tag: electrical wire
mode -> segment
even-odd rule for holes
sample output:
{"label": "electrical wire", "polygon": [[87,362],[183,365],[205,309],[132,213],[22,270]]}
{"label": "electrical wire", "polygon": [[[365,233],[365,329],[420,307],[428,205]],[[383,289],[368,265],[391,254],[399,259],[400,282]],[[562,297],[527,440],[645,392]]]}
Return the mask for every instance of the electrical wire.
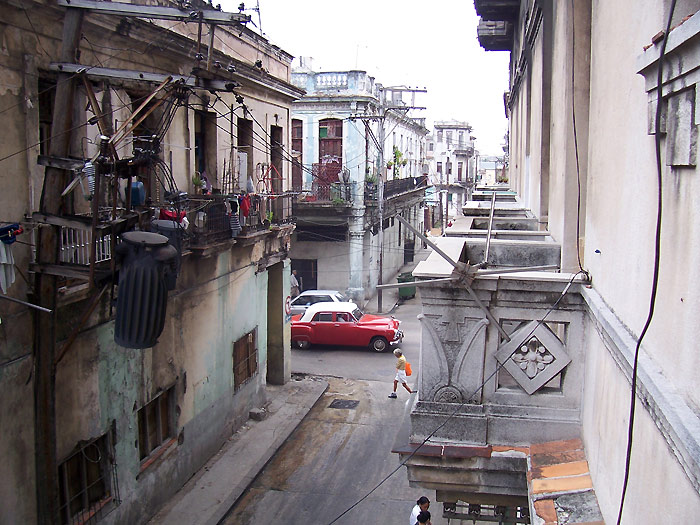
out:
{"label": "electrical wire", "polygon": [[590,280],[590,276],[587,271],[583,269],[581,258],[580,235],[581,209],[581,180],[580,165],[578,143],[576,119],[575,80],[575,66],[576,62],[574,59],[576,51],[575,42],[575,29],[574,4],[574,0],[571,0],[572,39],[571,37],[572,47],[571,72],[571,104],[574,145],[577,179],[577,207],[576,236],[577,260],[580,271],[584,272]]}
{"label": "electrical wire", "polygon": [[629,481],[636,403],[636,388],[637,384],[639,355],[642,341],[646,334],[653,318],[658,287],[658,282],[660,266],[662,212],[662,181],[661,140],[661,119],[663,96],[663,70],[666,48],[676,5],[676,0],[672,0],[658,61],[657,80],[657,104],[655,118],[655,145],[657,180],[658,189],[657,194],[657,211],[655,235],[654,264],[648,314],[647,318],[636,344],[632,372],[628,431],[624,478],[617,521],[617,525],[621,524],[624,503]]}
{"label": "electrical wire", "polygon": [[[457,405],[453,412],[448,415],[443,422],[439,425],[391,472],[367,493],[344,511],[327,525],[332,525],[358,505],[373,493],[405,465],[418,451],[424,445],[459,412],[461,408],[468,404],[468,401],[463,401]],[[558,305],[564,297],[572,285],[577,276],[586,274],[580,271],[571,277],[566,286],[559,297],[523,340],[527,342],[534,333],[545,321],[548,316]],[[470,400],[502,369],[505,364],[520,348],[516,347],[509,356],[496,366],[495,370],[469,395],[464,398]]]}
{"label": "electrical wire", "polygon": [[[62,135],[76,130],[84,126],[90,125],[89,120],[84,122],[46,138],[36,143],[26,147],[20,150],[0,158],[0,163],[6,160],[29,150]],[[118,110],[145,99],[151,94],[134,99],[127,104],[116,108]],[[99,116],[107,116],[111,114],[111,113],[103,113]]]}
{"label": "electrical wire", "polygon": [[37,31],[33,24],[33,23],[27,11],[28,11],[23,2],[20,2],[20,7],[24,13],[25,16],[31,28],[31,29],[35,36],[39,47],[48,58],[50,58],[50,55],[43,46],[41,42]]}
{"label": "electrical wire", "polygon": [[[25,103],[38,100],[39,96],[48,92],[63,83],[72,81],[77,76],[83,73],[88,73],[89,71],[98,66],[86,66],[84,70],[79,73],[77,72],[70,75],[44,90],[33,96],[24,96],[21,101],[4,108],[0,110],[0,115],[8,111]],[[150,45],[165,32],[186,22],[181,21],[168,28],[169,27],[164,27],[156,34],[152,40],[147,43],[146,48],[143,52],[136,52],[139,54],[144,54]],[[104,59],[107,60],[118,57],[122,53],[128,51],[133,52],[134,50],[130,48],[116,48],[118,52],[108,56]],[[34,75],[30,73],[23,73],[28,76],[33,76],[39,79],[44,78],[42,75]]]}

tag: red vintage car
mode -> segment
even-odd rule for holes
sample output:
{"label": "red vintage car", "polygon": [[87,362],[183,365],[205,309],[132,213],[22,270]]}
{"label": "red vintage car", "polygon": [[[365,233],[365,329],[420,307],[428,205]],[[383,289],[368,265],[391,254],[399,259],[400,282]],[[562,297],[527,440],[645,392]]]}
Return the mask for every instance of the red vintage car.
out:
{"label": "red vintage car", "polygon": [[308,348],[311,344],[357,346],[368,346],[374,351],[383,352],[402,341],[403,333],[399,328],[400,321],[392,317],[384,317],[375,315],[365,314],[353,303],[347,302],[321,302],[309,306],[305,313],[293,316],[291,322],[291,333],[292,345],[303,349]]}

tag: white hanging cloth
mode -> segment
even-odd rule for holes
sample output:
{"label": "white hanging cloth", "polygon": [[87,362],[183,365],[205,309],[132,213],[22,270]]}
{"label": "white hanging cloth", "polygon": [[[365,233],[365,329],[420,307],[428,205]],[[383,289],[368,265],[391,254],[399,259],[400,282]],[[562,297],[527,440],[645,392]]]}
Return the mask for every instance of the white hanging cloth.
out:
{"label": "white hanging cloth", "polygon": [[0,242],[0,291],[5,294],[9,288],[15,281],[15,277],[14,258],[12,252],[11,244],[5,244],[4,242]]}

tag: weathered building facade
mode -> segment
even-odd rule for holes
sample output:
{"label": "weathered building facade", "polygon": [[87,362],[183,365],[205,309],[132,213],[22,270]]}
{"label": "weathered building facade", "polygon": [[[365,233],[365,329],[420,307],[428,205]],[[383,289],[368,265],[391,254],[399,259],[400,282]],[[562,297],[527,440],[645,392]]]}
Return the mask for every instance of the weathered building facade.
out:
{"label": "weathered building facade", "polygon": [[[162,1],[176,19],[162,20],[163,11],[100,13],[89,4],[68,8],[55,3],[2,1],[0,107],[6,125],[0,140],[1,222],[24,228],[11,244],[13,233],[2,233],[4,260],[10,252],[15,264],[4,264],[3,295],[23,302],[0,299],[0,402],[2,479],[0,483],[0,523],[84,523],[91,519],[106,523],[143,523],[247,420],[249,411],[266,403],[265,382],[281,384],[290,379],[289,330],[283,304],[289,294],[291,218],[289,146],[291,102],[303,93],[289,82],[292,57],[243,25],[244,16],[226,14],[195,1],[188,11]],[[133,321],[114,323],[128,289],[125,250],[158,251],[167,240],[178,259],[166,268],[170,292],[136,304]],[[153,304],[163,300],[162,333],[150,323],[139,329],[156,335],[157,343],[129,349],[115,342],[122,329],[149,317]],[[138,10],[144,6],[110,3],[110,8]],[[53,312],[49,314],[27,305],[42,305]]]}
{"label": "weathered building facade", "polygon": [[291,254],[292,265],[300,272],[304,289],[322,288],[341,289],[361,303],[372,295],[375,285],[393,276],[413,255],[415,236],[393,220],[396,214],[401,214],[419,228],[423,222],[423,199],[426,185],[425,170],[425,136],[427,132],[423,120],[409,117],[410,108],[402,101],[401,92],[385,89],[364,71],[315,72],[306,68],[293,71],[292,82],[307,94],[294,103],[292,117],[294,153],[296,157],[294,184],[301,197],[293,204],[297,225]]}
{"label": "weathered building facade", "polygon": [[[412,483],[436,490],[447,517],[478,516],[480,504],[518,523],[617,522],[620,509],[622,524],[686,523],[700,510],[700,422],[695,374],[698,358],[695,349],[698,280],[694,269],[700,254],[692,237],[698,217],[693,195],[697,194],[697,68],[700,63],[700,16],[696,2],[558,2],[475,0],[480,20],[478,35],[484,49],[511,52],[510,87],[506,100],[509,119],[509,182],[519,202],[498,205],[490,256],[484,238],[444,239],[439,246],[459,264],[423,265],[413,273],[422,279],[460,277],[460,291],[440,283],[422,287],[424,326],[419,399],[412,409],[410,445],[400,450]],[[542,255],[556,247],[561,273],[487,274],[483,268],[548,264]],[[546,451],[566,464],[535,463],[533,453]],[[455,513],[457,502],[472,504]],[[470,216],[468,232],[478,220]]]}
{"label": "weathered building facade", "polygon": [[435,121],[431,144],[427,147],[432,150],[433,157],[430,164],[431,183],[440,190],[444,190],[442,208],[447,216],[454,215],[461,212],[462,205],[471,198],[471,192],[474,187],[476,171],[476,157],[477,153],[471,127],[468,123],[454,120]]}

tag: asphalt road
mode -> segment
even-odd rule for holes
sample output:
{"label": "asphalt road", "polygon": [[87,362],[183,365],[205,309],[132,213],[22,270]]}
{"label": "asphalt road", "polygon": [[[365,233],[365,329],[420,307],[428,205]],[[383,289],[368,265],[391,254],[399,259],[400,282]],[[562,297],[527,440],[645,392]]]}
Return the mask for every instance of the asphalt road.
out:
{"label": "asphalt road", "polygon": [[[384,381],[391,386],[395,373],[395,358],[390,350],[383,353],[378,353],[364,347],[327,347],[314,346],[305,350],[292,347],[292,373],[297,373],[377,381]],[[400,327],[404,334],[403,342],[398,346],[411,364],[415,363],[414,370],[417,370],[420,348],[420,323],[417,318],[421,311],[420,301],[415,297],[399,305],[394,311],[392,315],[401,321]]]}
{"label": "asphalt road", "polygon": [[[434,492],[409,487],[405,468],[399,466],[399,458],[391,450],[409,401],[409,394],[399,387],[398,400],[387,399],[393,384],[395,358],[391,352],[379,354],[364,348],[327,348],[313,347],[307,350],[292,350],[292,369],[294,373],[324,376],[330,386],[301,424],[251,485],[223,522],[227,524],[355,524],[359,523],[407,525],[412,507],[419,496],[426,495],[434,502]],[[401,346],[409,361],[418,362],[420,324],[416,317],[420,312],[420,302],[413,299],[398,307],[394,314],[401,321],[405,336]],[[442,504],[433,502],[433,525],[447,524],[447,520],[441,517]],[[356,402],[354,407],[332,408],[333,401]]]}

